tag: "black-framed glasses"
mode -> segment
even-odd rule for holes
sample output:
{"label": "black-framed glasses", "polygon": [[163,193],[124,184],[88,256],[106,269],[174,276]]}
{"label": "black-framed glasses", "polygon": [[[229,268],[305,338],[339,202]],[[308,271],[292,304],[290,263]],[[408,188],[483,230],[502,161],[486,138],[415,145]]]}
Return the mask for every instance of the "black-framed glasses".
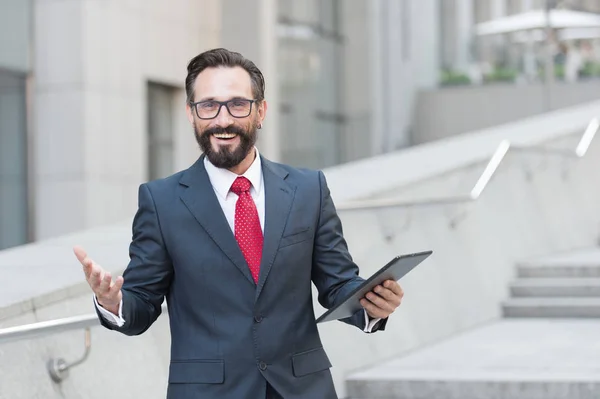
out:
{"label": "black-framed glasses", "polygon": [[222,107],[225,106],[232,117],[239,118],[244,118],[249,116],[252,110],[252,104],[257,100],[241,98],[236,98],[225,101],[207,100],[193,103],[191,101],[190,106],[195,109],[196,115],[201,119],[213,119],[217,117],[220,112]]}

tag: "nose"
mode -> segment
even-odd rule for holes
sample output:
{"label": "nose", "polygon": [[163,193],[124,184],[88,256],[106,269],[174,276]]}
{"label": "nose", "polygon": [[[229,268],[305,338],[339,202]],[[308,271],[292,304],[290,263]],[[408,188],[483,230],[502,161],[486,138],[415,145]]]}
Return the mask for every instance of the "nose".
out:
{"label": "nose", "polygon": [[217,116],[216,116],[214,121],[216,125],[222,127],[226,127],[230,126],[234,123],[233,118],[230,114],[226,106],[223,104],[220,109]]}

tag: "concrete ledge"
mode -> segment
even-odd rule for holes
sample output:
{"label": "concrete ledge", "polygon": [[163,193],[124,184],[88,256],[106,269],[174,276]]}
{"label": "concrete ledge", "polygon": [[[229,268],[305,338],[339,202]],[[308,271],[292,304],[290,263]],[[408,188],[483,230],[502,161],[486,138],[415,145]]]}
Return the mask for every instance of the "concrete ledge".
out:
{"label": "concrete ledge", "polygon": [[[388,190],[392,187],[399,187],[440,175],[445,172],[488,160],[502,140],[508,140],[513,144],[525,146],[542,144],[572,134],[583,134],[590,121],[600,115],[600,100],[584,104],[534,116],[509,123],[446,138],[382,155],[329,168],[325,171],[333,198],[337,201],[344,201],[359,198],[368,198]],[[346,189],[353,186],[352,190]]]}
{"label": "concrete ledge", "polygon": [[0,295],[0,320],[16,316],[48,305],[91,292],[86,282],[80,265],[72,251],[74,245],[82,245],[94,260],[113,273],[121,273],[128,263],[128,248],[131,237],[131,222],[110,226],[96,228],[5,250],[0,252],[0,273],[5,276],[10,276],[10,284],[3,285]]}

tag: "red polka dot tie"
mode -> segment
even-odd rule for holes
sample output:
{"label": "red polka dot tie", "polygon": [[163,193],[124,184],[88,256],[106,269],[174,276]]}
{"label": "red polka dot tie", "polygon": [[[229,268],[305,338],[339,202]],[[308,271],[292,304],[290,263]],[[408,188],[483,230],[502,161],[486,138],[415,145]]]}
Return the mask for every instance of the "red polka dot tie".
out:
{"label": "red polka dot tie", "polygon": [[239,196],[236,203],[234,227],[235,237],[246,260],[255,283],[257,283],[259,275],[263,244],[263,236],[257,209],[250,193],[251,182],[245,177],[238,177],[231,186],[231,191],[235,193]]}

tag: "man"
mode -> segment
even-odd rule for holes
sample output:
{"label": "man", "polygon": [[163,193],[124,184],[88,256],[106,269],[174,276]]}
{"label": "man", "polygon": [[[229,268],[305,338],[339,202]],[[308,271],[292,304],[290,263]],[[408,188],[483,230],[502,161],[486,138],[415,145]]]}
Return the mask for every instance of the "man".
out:
{"label": "man", "polygon": [[[336,398],[329,362],[318,333],[312,303],[311,280],[319,291],[319,303],[329,309],[362,282],[342,234],[342,228],[322,172],[294,168],[272,162],[261,156],[255,146],[257,134],[267,113],[264,79],[259,69],[240,54],[223,49],[216,49],[199,54],[188,64],[186,112],[203,154],[190,168],[169,177],[143,184],[139,187],[139,208],[134,219],[129,264],[123,275],[114,280],[79,247],[74,249],[92,289],[100,320],[105,327],[130,335],[142,334],[160,316],[163,299],[167,300],[172,342],[167,397],[172,399],[311,398]],[[384,329],[388,317],[400,304],[403,293],[396,281],[387,281],[362,300],[363,310],[343,321],[369,332]]]}

